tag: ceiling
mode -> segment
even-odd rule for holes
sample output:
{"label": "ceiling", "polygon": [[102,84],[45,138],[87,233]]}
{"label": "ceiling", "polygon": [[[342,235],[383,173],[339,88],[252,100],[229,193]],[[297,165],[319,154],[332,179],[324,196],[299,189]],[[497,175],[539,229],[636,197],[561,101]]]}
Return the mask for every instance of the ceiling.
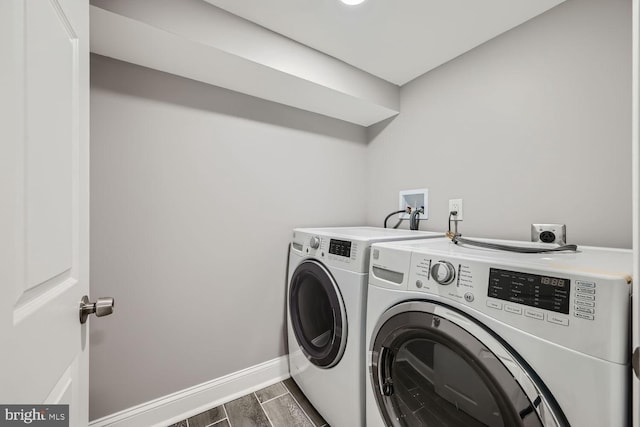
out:
{"label": "ceiling", "polygon": [[397,85],[401,85],[561,3],[565,0],[369,0],[357,6],[348,6],[336,0],[204,0],[213,5],[345,62],[353,66]]}

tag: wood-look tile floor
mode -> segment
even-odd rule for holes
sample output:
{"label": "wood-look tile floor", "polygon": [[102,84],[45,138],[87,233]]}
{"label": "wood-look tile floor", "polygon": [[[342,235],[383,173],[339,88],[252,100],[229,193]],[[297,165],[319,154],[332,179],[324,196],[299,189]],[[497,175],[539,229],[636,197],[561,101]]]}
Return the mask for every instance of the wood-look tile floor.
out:
{"label": "wood-look tile floor", "polygon": [[292,379],[288,379],[226,403],[174,424],[168,427],[287,427],[293,426],[310,427],[330,427],[310,403]]}

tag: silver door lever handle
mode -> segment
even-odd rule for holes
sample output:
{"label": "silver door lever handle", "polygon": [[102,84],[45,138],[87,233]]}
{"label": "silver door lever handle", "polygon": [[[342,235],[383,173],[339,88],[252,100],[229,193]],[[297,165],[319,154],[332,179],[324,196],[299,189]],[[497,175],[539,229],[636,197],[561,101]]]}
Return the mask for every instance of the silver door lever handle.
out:
{"label": "silver door lever handle", "polygon": [[84,295],[80,303],[80,312],[79,316],[81,325],[82,324],[86,323],[87,319],[90,314],[94,314],[99,317],[110,315],[113,311],[114,303],[114,299],[110,297],[106,297],[98,298],[95,303],[90,302],[88,296]]}

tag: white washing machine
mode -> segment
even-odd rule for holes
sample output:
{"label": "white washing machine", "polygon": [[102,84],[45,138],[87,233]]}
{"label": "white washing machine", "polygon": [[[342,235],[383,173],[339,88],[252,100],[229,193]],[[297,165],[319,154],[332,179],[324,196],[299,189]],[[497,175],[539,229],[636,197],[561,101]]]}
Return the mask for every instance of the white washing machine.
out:
{"label": "white washing machine", "polygon": [[364,427],[365,373],[364,356],[365,340],[364,335],[367,280],[370,248],[371,243],[394,240],[441,237],[443,233],[437,233],[367,227],[295,229],[291,245],[288,278],[288,340],[290,373],[309,400],[332,427]]}
{"label": "white washing machine", "polygon": [[[447,240],[373,244],[367,310],[367,354],[366,427],[393,426],[527,426],[624,427],[630,424],[629,382],[631,377],[629,336],[632,251],[579,246],[578,252],[523,254],[456,245]],[[532,243],[491,241],[498,243],[525,246]]]}

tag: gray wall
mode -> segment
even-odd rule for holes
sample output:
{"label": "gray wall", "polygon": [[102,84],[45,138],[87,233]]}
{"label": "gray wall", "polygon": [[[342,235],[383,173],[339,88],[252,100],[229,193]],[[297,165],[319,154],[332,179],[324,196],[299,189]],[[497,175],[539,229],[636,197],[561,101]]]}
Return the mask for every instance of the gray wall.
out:
{"label": "gray wall", "polygon": [[463,198],[464,216],[460,231],[469,236],[528,239],[530,223],[551,222],[566,223],[569,241],[576,243],[631,248],[631,0],[567,0],[569,1],[409,83],[401,89],[401,114],[390,122],[370,129],[369,166],[370,173],[368,222],[379,223],[386,213],[396,209],[399,189],[430,188],[430,218],[421,228],[435,230],[445,230],[449,198]]}
{"label": "gray wall", "polygon": [[285,354],[284,331],[286,256],[291,229],[297,226],[352,225],[365,223],[365,132],[363,128],[103,57],[91,57],[91,294],[116,298],[115,315],[91,323],[90,418],[95,419],[274,358]]}
{"label": "gray wall", "polygon": [[91,324],[91,415],[94,419],[277,357],[285,352],[283,339],[286,248],[291,228],[298,226],[380,224],[387,213],[396,209],[399,189],[430,188],[430,218],[421,228],[442,231],[446,226],[448,198],[464,198],[465,219],[460,230],[467,235],[528,239],[531,222],[566,222],[569,239],[574,243],[631,247],[630,86],[630,0],[569,0],[562,5],[411,82],[402,89],[402,112],[397,118],[365,131],[358,127],[102,57],[92,57],[92,207],[92,296],[115,296],[117,314]]}

